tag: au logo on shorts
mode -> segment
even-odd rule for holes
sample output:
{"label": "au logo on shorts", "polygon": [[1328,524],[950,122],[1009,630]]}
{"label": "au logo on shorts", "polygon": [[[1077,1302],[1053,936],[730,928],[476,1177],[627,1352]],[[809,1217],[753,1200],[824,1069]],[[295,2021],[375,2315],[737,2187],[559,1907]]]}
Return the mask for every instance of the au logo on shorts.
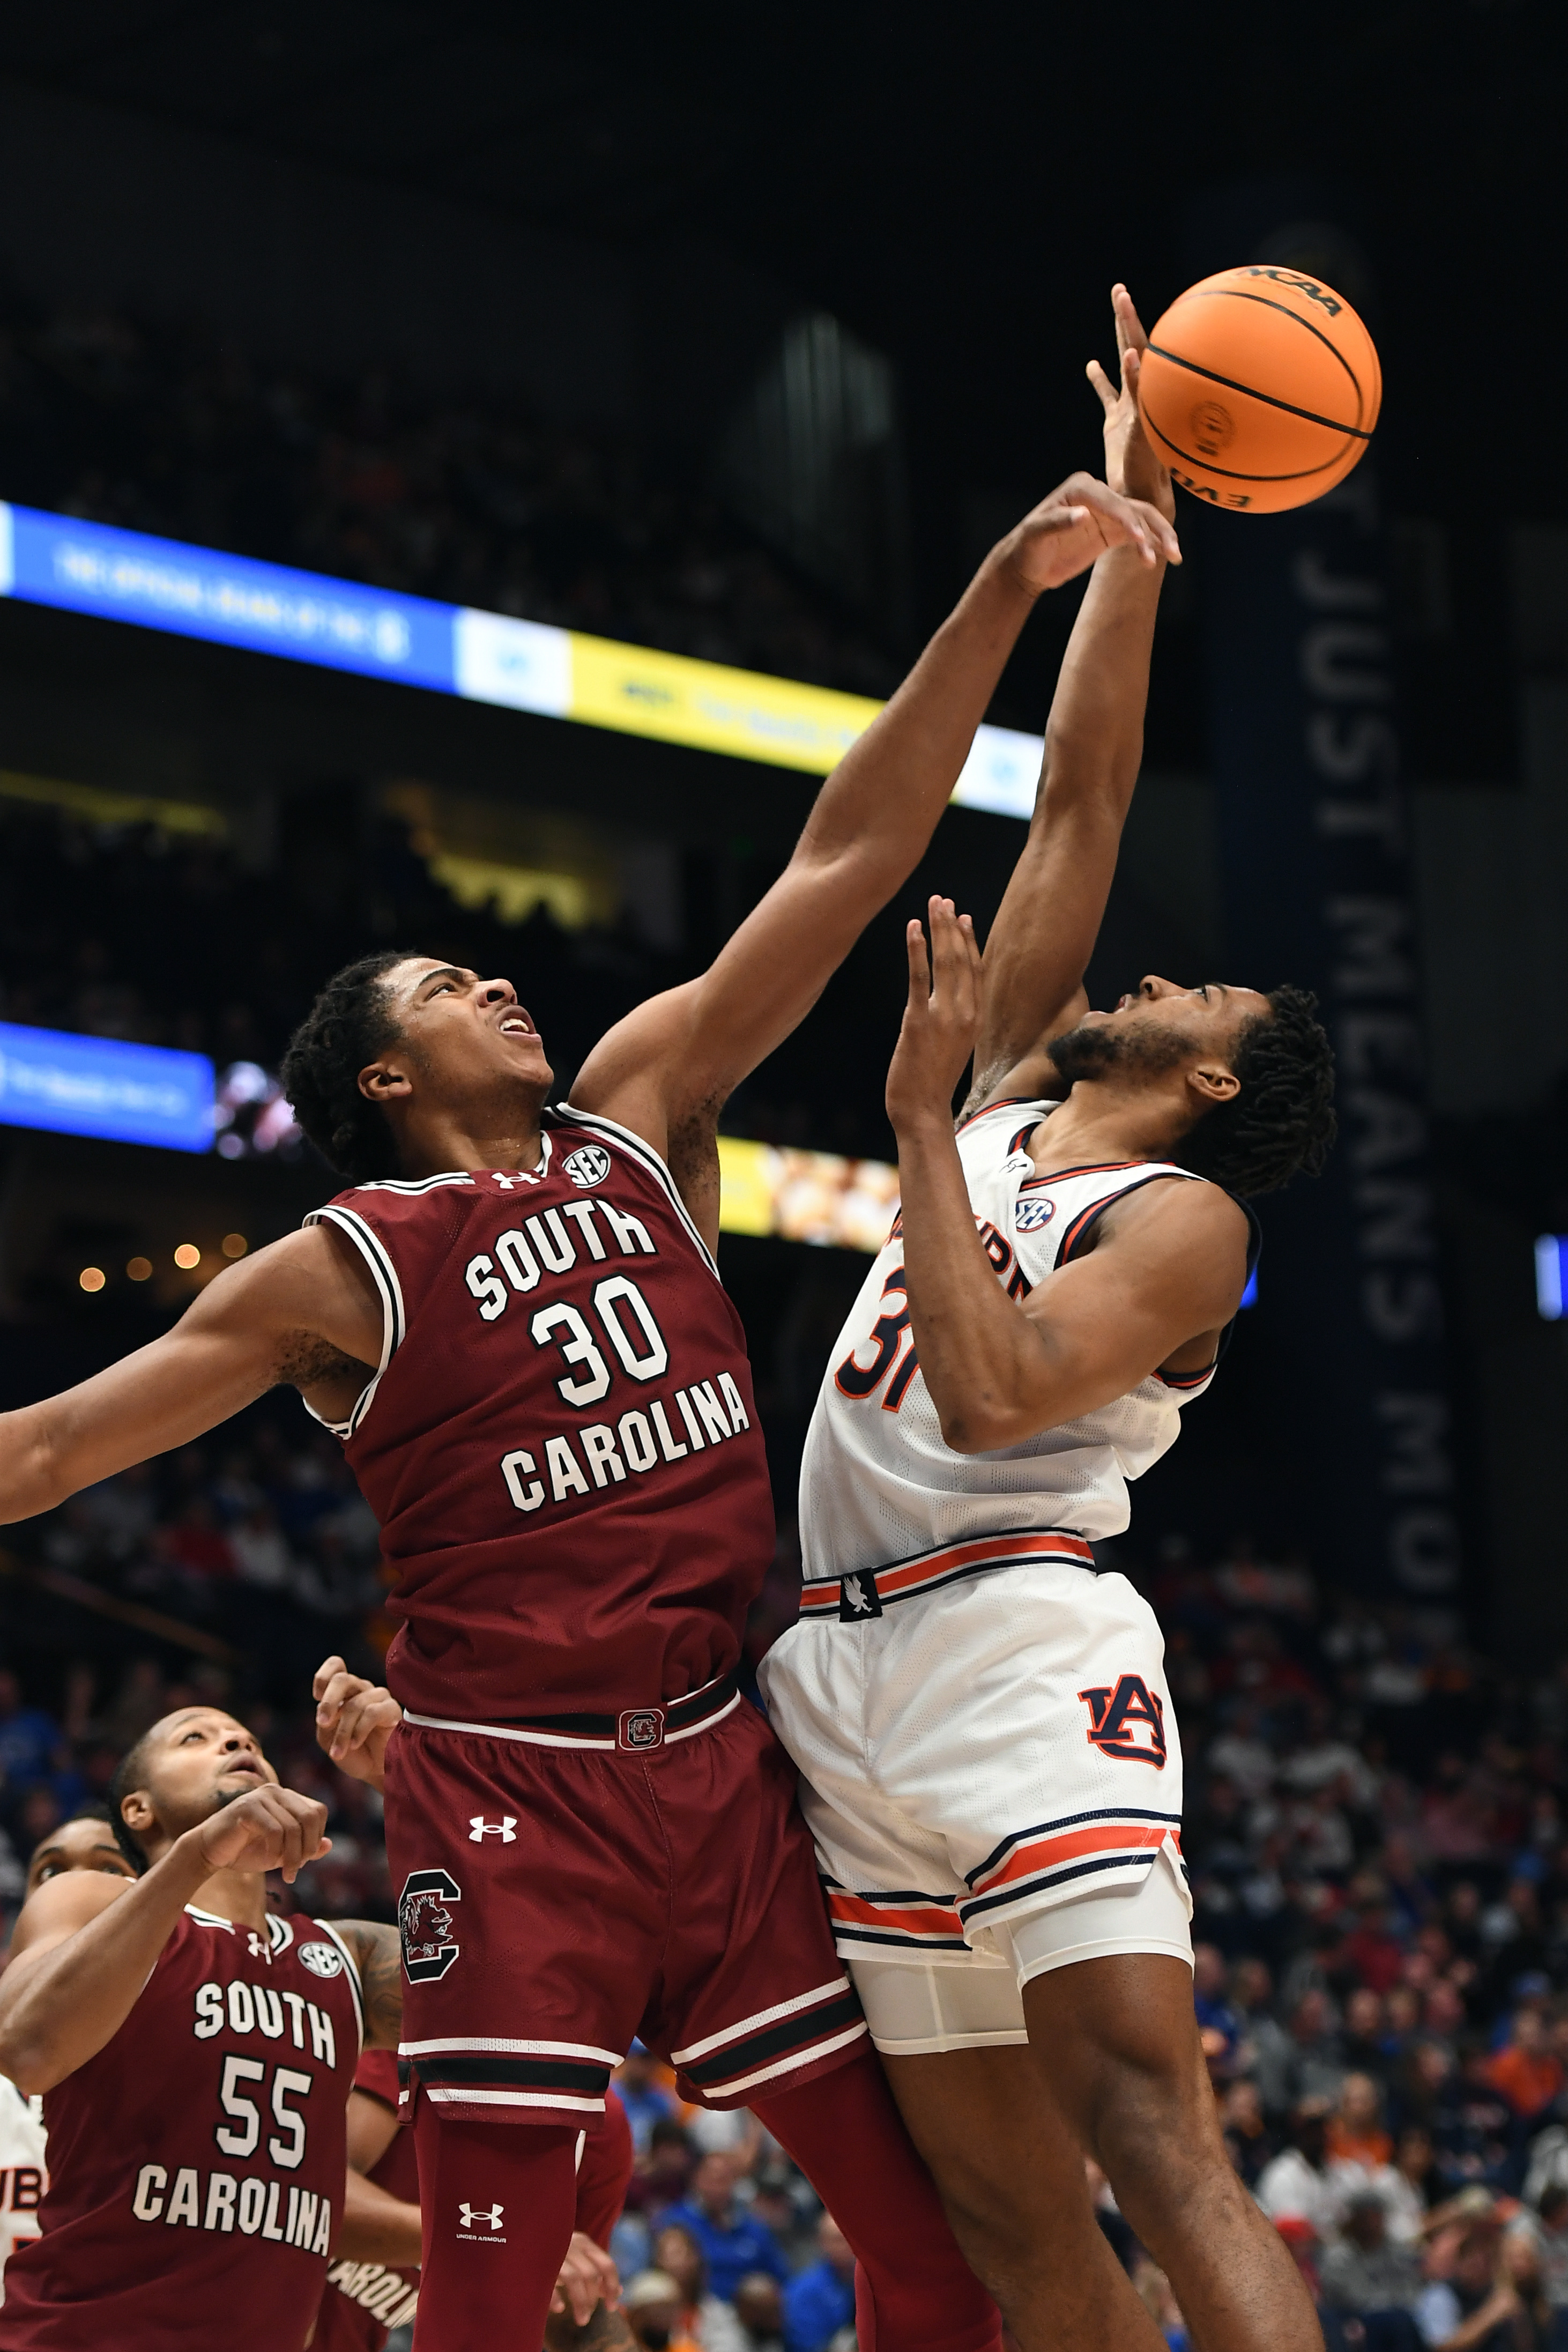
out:
{"label": "au logo on shorts", "polygon": [[1113,1685],[1083,1689],[1077,1695],[1089,1707],[1092,1721],[1086,1737],[1106,1755],[1164,1769],[1168,1750],[1163,1722],[1164,1700],[1137,1675],[1124,1674]]}
{"label": "au logo on shorts", "polygon": [[462,1888],[446,1871],[437,1868],[413,1872],[406,1880],[399,1898],[398,1916],[403,1966],[408,1979],[415,1983],[443,1979],[460,1954],[449,1906],[462,1900]]}
{"label": "au logo on shorts", "polygon": [[1015,1205],[1015,1228],[1021,1233],[1030,1233],[1041,1230],[1051,1222],[1056,1212],[1056,1202],[1051,1197],[1020,1197]]}
{"label": "au logo on shorts", "polygon": [[580,1189],[590,1189],[602,1182],[609,1173],[612,1164],[611,1156],[607,1150],[596,1143],[579,1148],[564,1159],[562,1165],[570,1181]]}

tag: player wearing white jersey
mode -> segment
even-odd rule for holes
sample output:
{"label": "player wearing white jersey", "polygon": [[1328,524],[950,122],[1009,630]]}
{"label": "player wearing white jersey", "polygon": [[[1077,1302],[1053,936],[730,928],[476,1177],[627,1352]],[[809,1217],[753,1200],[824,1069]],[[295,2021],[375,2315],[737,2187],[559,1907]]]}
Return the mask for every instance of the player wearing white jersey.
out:
{"label": "player wearing white jersey", "polygon": [[[1333,1132],[1332,1056],[1299,991],[1178,986],[1152,975],[1111,1014],[1089,1013],[1082,986],[1138,765],[1158,584],[1110,553],[1096,565],[1059,681],[1032,834],[980,961],[967,918],[933,899],[931,963],[919,924],[909,927],[910,995],[886,1097],[899,1143],[902,1214],[834,1349],[802,1465],[802,1615],[763,1664],[770,1717],[800,1765],[838,1938],[911,2132],[936,2175],[961,2242],[1026,2352],[1156,2352],[1160,2337],[1095,2228],[1083,2183],[1082,2150],[1103,2166],[1129,2221],[1166,2270],[1204,2352],[1306,2352],[1322,2341],[1297,2271],[1227,2161],[1192,2016],[1190,1908],[1180,1859],[1181,1757],[1155,1618],[1124,1576],[1099,1572],[1092,1543],[1127,1526],[1129,1485],[1175,1442],[1182,1402],[1207,1386],[1256,1253],[1256,1227],[1241,1199],[1320,1164]],[[1137,424],[1138,321],[1122,288],[1115,289],[1122,386],[1091,369],[1104,404],[1111,481],[1170,507],[1170,488]],[[953,1133],[952,1090],[974,1053],[970,1116]]]}

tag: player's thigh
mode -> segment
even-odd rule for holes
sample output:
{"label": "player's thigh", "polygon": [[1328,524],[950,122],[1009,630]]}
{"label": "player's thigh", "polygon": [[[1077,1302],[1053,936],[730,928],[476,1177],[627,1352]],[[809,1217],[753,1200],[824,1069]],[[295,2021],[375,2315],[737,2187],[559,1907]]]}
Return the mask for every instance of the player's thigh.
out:
{"label": "player's thigh", "polygon": [[910,2135],[966,2239],[977,2230],[1043,2245],[1052,2231],[1060,2247],[1062,2231],[1075,2228],[1098,2236],[1086,2184],[1083,2154],[1026,2045],[953,2050],[905,2057],[883,2053],[883,2065]]}
{"label": "player's thigh", "polygon": [[1192,1972],[1186,1961],[1168,1953],[1128,1951],[1091,1958],[1031,1978],[1022,1989],[1030,2041],[1055,2102],[1076,2135],[1101,2162],[1142,2145],[1163,2162],[1223,2154],[1214,2100],[1201,2051],[1193,2007]]}

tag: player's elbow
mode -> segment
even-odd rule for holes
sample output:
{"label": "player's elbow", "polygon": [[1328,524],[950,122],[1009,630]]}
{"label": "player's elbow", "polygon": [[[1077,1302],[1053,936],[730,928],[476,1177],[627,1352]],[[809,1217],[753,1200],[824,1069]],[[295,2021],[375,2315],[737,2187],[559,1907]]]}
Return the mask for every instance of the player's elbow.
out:
{"label": "player's elbow", "polygon": [[991,1404],[972,1402],[938,1413],[943,1439],[948,1449],[964,1456],[1004,1450],[1031,1433],[1022,1415]]}
{"label": "player's elbow", "polygon": [[[46,1433],[0,1429],[0,1525],[15,1524],[53,1508],[67,1498],[71,1489]],[[7,1422],[21,1423],[23,1414],[5,1417]]]}
{"label": "player's elbow", "polygon": [[37,2032],[28,2031],[22,2019],[0,2019],[0,2074],[9,2079],[25,2099],[43,2095],[61,2079],[61,2069],[51,2062],[52,2054]]}

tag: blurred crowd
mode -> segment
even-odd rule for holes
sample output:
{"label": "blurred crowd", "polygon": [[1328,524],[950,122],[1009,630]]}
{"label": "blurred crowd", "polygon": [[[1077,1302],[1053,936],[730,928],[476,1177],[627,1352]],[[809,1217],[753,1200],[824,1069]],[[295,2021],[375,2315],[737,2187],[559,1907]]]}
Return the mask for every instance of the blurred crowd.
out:
{"label": "blurred crowd", "polygon": [[886,663],[826,601],[717,503],[701,481],[628,438],[549,424],[517,404],[422,397],[382,373],[341,382],[268,366],[204,327],[102,311],[43,310],[14,295],[0,303],[0,496],[34,506],[434,598],[511,614],[697,657],[874,695],[892,688]]}
{"label": "blurred crowd", "polygon": [[[1262,1559],[1240,1540],[1207,1564],[1173,1538],[1139,1580],[1161,1613],[1187,1764],[1185,1844],[1195,1904],[1197,2013],[1226,2141],[1239,2173],[1281,2231],[1319,2300],[1333,2351],[1568,2352],[1568,1659],[1511,1676],[1474,1651],[1451,1611],[1370,1603],[1322,1589],[1303,1561]],[[313,1665],[335,1649],[373,1671],[389,1633],[373,1526],[329,1440],[258,1412],[213,1440],[111,1480],[14,1533],[18,1567],[0,1589],[0,1901],[14,1909],[27,1852],[60,1819],[102,1795],[118,1756],[159,1712],[197,1697],[233,1705],[255,1722],[284,1777],[329,1802],[334,1850],[285,1899],[319,1913],[392,1916],[375,1799],[325,1768],[313,1740],[307,1690]],[[655,2062],[635,2050],[619,2076],[639,2159],[616,2247],[635,2332],[649,2352],[822,2351],[852,2322],[852,2263],[801,2177],[750,2116],[686,2111]],[[209,1643],[204,1654],[138,1637],[79,1607],[43,1619],[23,1580],[53,1572],[183,1624]],[[1169,2286],[1092,2175],[1105,2229],[1174,2348],[1187,2339]],[[747,1638],[751,1667],[789,1618],[798,1570],[787,1535]]]}

